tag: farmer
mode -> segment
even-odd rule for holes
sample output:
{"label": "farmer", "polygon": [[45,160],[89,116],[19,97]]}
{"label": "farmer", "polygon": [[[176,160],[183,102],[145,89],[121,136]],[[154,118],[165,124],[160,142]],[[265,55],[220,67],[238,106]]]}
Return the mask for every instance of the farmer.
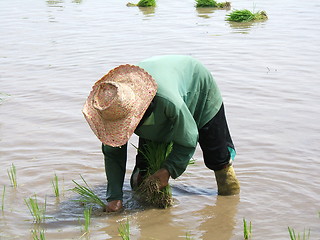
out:
{"label": "farmer", "polygon": [[[167,185],[170,177],[176,179],[184,172],[195,151],[198,141],[202,150],[205,166],[214,171],[219,195],[234,195],[240,193],[240,187],[232,165],[235,152],[226,121],[222,99],[218,88],[211,74],[200,62],[189,56],[172,55],[152,57],[141,62],[137,65],[122,65],[115,68],[95,83],[83,108],[84,115],[92,130],[102,143],[102,151],[104,155],[107,180],[107,211],[114,212],[122,210],[123,185],[126,168],[127,154],[127,142],[134,132],[139,138],[139,148],[147,141],[152,141],[162,143],[173,143],[173,148],[162,168],[149,177],[157,180],[160,190]],[[130,180],[133,188],[138,185],[147,166],[140,152],[136,157],[136,165]]]}

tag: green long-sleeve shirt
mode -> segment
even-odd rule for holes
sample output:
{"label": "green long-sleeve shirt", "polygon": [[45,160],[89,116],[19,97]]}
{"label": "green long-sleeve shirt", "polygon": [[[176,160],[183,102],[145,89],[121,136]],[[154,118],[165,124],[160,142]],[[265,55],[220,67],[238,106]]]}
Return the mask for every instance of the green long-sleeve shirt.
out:
{"label": "green long-sleeve shirt", "polygon": [[[222,105],[222,100],[220,92],[211,74],[200,62],[189,56],[172,55],[168,56],[158,56],[147,59],[137,65],[146,70],[156,80],[158,87],[156,95],[154,99],[155,108],[149,118],[145,121],[143,125],[136,129],[135,134],[143,138],[159,142],[173,142],[173,148],[164,166],[169,171],[172,178],[176,178],[184,172],[195,150],[198,139],[198,130],[214,117]],[[127,148],[123,147],[116,151],[111,147],[104,148],[104,155],[114,158],[115,161],[125,162],[126,155]],[[115,172],[120,171],[122,176],[125,169],[121,168],[112,170]]]}

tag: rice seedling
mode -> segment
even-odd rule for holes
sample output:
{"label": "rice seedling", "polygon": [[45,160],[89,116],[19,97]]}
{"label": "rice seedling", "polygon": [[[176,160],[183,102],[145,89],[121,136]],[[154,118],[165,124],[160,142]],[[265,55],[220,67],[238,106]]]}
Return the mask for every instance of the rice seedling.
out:
{"label": "rice seedling", "polygon": [[5,190],[5,186],[4,184],[2,193],[2,197],[1,200],[2,198],[1,203],[1,209],[3,214],[4,210],[4,204]]}
{"label": "rice seedling", "polygon": [[214,0],[196,0],[196,7],[199,8],[204,8],[208,7],[213,8],[218,8],[222,9],[229,8],[231,7],[231,3],[229,2],[223,2],[219,3]]}
{"label": "rice seedling", "polygon": [[300,233],[297,234],[297,236],[293,228],[288,227],[288,230],[290,237],[291,240],[309,240],[310,236],[310,228],[307,233],[305,229],[302,235],[302,232],[300,236]]}
{"label": "rice seedling", "polygon": [[106,211],[106,204],[97,196],[84,179],[81,175],[80,175],[85,185],[81,185],[75,181],[73,180],[72,180],[76,186],[72,189],[70,190],[72,191],[79,194],[82,198],[78,200],[74,200],[85,204],[91,204],[89,203],[96,204],[97,204],[103,208],[103,211]]}
{"label": "rice seedling", "polygon": [[246,9],[242,10],[235,10],[231,12],[231,13],[227,15],[227,21],[240,22],[260,21],[263,21],[268,19],[267,15],[265,11],[252,12],[249,10]]}
{"label": "rice seedling", "polygon": [[38,203],[36,195],[34,195],[34,198],[29,198],[24,200],[32,216],[33,216],[34,222],[39,223],[44,222],[45,218],[46,206],[46,199],[43,206],[40,206]]}
{"label": "rice seedling", "polygon": [[6,100],[6,97],[11,96],[9,94],[3,93],[0,92],[0,104]]}
{"label": "rice seedling", "polygon": [[185,238],[187,240],[193,240],[194,238],[193,239],[187,231]]}
{"label": "rice seedling", "polygon": [[10,180],[12,186],[15,188],[17,187],[17,181],[16,168],[14,164],[12,162],[11,168],[10,166],[10,170],[7,170],[8,176]]}
{"label": "rice seedling", "polygon": [[136,4],[128,2],[130,3],[127,3],[128,8],[129,7],[137,6],[140,7],[155,7],[156,5],[156,0],[141,0]]}
{"label": "rice seedling", "polygon": [[128,218],[125,223],[120,223],[120,225],[118,229],[118,231],[122,239],[123,240],[130,240],[130,226]]}
{"label": "rice seedling", "polygon": [[156,179],[148,178],[150,176],[160,169],[167,158],[172,149],[173,144],[163,143],[157,143],[150,141],[145,144],[144,150],[138,149],[143,155],[147,161],[148,167],[146,175],[140,186],[138,187],[137,191],[142,198],[143,201],[156,207],[162,208],[166,208],[172,205],[173,201],[172,198],[172,194],[170,185],[168,185],[164,188],[160,190],[159,187],[159,183]]}
{"label": "rice seedling", "polygon": [[252,225],[250,220],[249,225],[248,227],[247,222],[245,218],[243,218],[243,225],[244,239],[251,239],[252,233]]}
{"label": "rice seedling", "polygon": [[45,237],[45,232],[42,228],[42,230],[31,230],[32,235],[32,239],[35,240],[43,240],[47,239]]}
{"label": "rice seedling", "polygon": [[194,165],[196,161],[197,160],[193,158],[192,157],[189,161],[188,165]]}
{"label": "rice seedling", "polygon": [[58,177],[55,173],[53,180],[52,179],[52,184],[55,196],[58,197],[60,196],[59,188]]}
{"label": "rice seedling", "polygon": [[92,207],[88,208],[85,208],[83,215],[84,215],[84,230],[87,234],[89,231],[89,227],[91,223],[91,219]]}

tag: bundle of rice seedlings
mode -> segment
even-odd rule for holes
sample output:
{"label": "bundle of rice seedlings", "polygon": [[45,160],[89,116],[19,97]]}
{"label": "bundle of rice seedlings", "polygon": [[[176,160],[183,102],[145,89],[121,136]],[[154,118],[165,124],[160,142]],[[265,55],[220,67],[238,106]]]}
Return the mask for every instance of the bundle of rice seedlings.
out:
{"label": "bundle of rice seedlings", "polygon": [[103,208],[103,211],[106,211],[106,204],[97,196],[84,179],[81,175],[80,176],[83,181],[85,185],[81,185],[75,181],[73,180],[72,180],[75,184],[77,186],[70,190],[82,196],[83,197],[79,200],[75,200],[84,204],[88,204],[92,203],[93,204],[97,204]]}
{"label": "bundle of rice seedlings", "polygon": [[135,6],[142,7],[155,7],[156,5],[156,0],[141,0],[136,4],[128,2],[130,3],[127,3],[128,8],[129,7]]}
{"label": "bundle of rice seedlings", "polygon": [[207,7],[214,8],[219,8],[223,9],[232,7],[230,2],[223,2],[219,3],[214,0],[196,0],[196,7],[199,8]]}
{"label": "bundle of rice seedlings", "polygon": [[159,187],[159,180],[155,178],[148,178],[159,170],[163,165],[172,149],[172,143],[157,143],[150,141],[145,144],[143,149],[138,149],[143,155],[147,161],[148,167],[146,174],[141,184],[137,189],[137,191],[143,201],[153,206],[161,208],[167,208],[173,204],[172,193],[170,185],[168,185],[164,188],[160,190]]}
{"label": "bundle of rice seedlings", "polygon": [[140,0],[137,5],[139,7],[155,7],[156,5],[156,0]]}
{"label": "bundle of rice seedlings", "polygon": [[226,16],[229,18],[225,19],[228,21],[241,22],[260,21],[263,21],[268,19],[267,15],[265,11],[259,11],[254,13],[249,10],[245,9],[243,10],[235,10],[231,12],[231,13]]}

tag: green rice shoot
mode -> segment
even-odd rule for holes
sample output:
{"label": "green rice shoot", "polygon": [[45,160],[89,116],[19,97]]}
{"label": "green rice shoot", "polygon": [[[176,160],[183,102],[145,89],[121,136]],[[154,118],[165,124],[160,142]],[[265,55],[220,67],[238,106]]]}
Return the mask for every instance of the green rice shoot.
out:
{"label": "green rice shoot", "polygon": [[32,239],[35,240],[43,240],[47,239],[45,237],[45,230],[41,229],[43,230],[31,230],[32,235]]}
{"label": "green rice shoot", "polygon": [[252,225],[250,220],[249,225],[249,227],[245,218],[243,218],[243,228],[244,238],[245,240],[250,239],[251,239],[252,233]]}
{"label": "green rice shoot", "polygon": [[291,240],[309,240],[310,238],[310,228],[306,233],[306,231],[305,229],[303,233],[300,233],[296,234],[293,228],[288,227],[288,230],[290,237]]}
{"label": "green rice shoot", "polygon": [[128,2],[130,3],[127,3],[128,8],[129,7],[133,7],[135,6],[142,7],[156,7],[156,0],[141,0],[136,4]]}
{"label": "green rice shoot", "polygon": [[74,200],[85,204],[96,204],[102,207],[104,212],[105,210],[106,212],[106,205],[94,192],[87,183],[84,178],[80,175],[85,185],[81,185],[75,181],[73,180],[72,180],[76,186],[72,189],[70,190],[72,191],[79,194],[82,198],[78,200]]}
{"label": "green rice shoot", "polygon": [[194,165],[196,163],[196,159],[192,158],[189,160],[188,166],[189,165]]}
{"label": "green rice shoot", "polygon": [[32,216],[33,216],[34,222],[39,223],[40,223],[44,222],[45,218],[46,208],[46,199],[44,205],[42,206],[39,205],[38,202],[36,195],[35,194],[33,198],[30,198],[24,200]]}
{"label": "green rice shoot", "polygon": [[15,188],[17,188],[17,179],[16,168],[14,164],[12,162],[12,164],[9,170],[7,170],[8,176],[12,186]]}
{"label": "green rice shoot", "polygon": [[4,211],[4,207],[5,193],[5,186],[4,184],[3,188],[1,202],[1,208],[3,214]]}
{"label": "green rice shoot", "polygon": [[173,143],[157,143],[149,141],[144,145],[144,150],[138,149],[142,154],[147,161],[148,167],[146,175],[143,180],[141,185],[138,187],[137,191],[141,196],[143,201],[153,206],[161,208],[166,208],[172,205],[173,202],[172,197],[172,193],[171,188],[169,184],[163,189],[159,190],[159,183],[153,179],[148,179],[148,177],[152,175],[160,169],[161,169],[169,154],[172,150]]}
{"label": "green rice shoot", "polygon": [[57,198],[60,196],[59,187],[58,176],[55,174],[53,179],[52,182],[53,189],[54,193]]}
{"label": "green rice shoot", "polygon": [[190,233],[187,232],[185,238],[187,240],[192,240],[195,239],[190,236]]}
{"label": "green rice shoot", "polygon": [[9,94],[3,93],[0,92],[0,104],[5,101],[6,97],[11,96]]}
{"label": "green rice shoot", "polygon": [[249,10],[246,9],[242,10],[235,10],[228,14],[226,19],[227,21],[238,22],[244,22],[259,21],[263,21],[268,19],[267,15],[265,11],[252,12]]}
{"label": "green rice shoot", "polygon": [[128,218],[125,223],[120,223],[120,225],[118,229],[119,235],[121,236],[122,240],[130,240],[130,226]]}
{"label": "green rice shoot", "polygon": [[84,230],[87,234],[89,231],[89,227],[91,223],[91,217],[92,211],[92,207],[88,207],[90,208],[85,208],[83,215],[84,215]]}
{"label": "green rice shoot", "polygon": [[219,8],[223,9],[225,8],[229,8],[231,7],[231,3],[229,2],[223,2],[219,3],[214,0],[196,0],[196,8]]}

